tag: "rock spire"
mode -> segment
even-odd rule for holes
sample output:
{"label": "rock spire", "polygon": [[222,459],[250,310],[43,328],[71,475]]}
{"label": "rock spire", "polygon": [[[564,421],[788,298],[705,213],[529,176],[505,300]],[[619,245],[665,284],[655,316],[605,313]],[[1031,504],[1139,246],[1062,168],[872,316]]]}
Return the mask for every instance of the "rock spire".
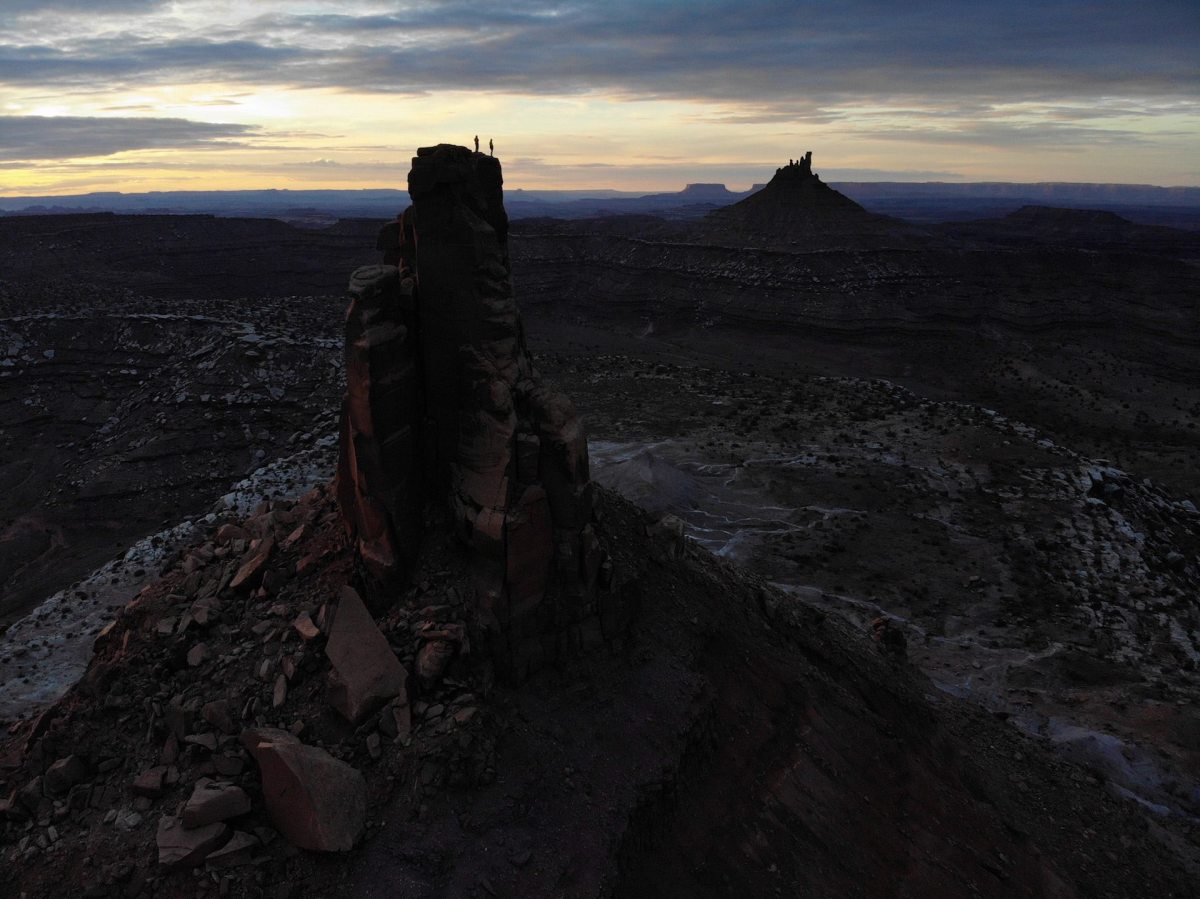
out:
{"label": "rock spire", "polygon": [[416,246],[414,279],[406,278],[394,265],[360,268],[352,277],[346,331],[348,392],[343,407],[338,494],[343,519],[367,570],[382,584],[404,581],[426,533],[423,505],[450,515],[449,529],[470,557],[471,585],[478,620],[496,654],[518,676],[583,644],[604,640],[603,616],[611,637],[623,613],[607,590],[610,568],[592,526],[592,494],[585,429],[570,400],[541,381],[529,353],[511,282],[500,160],[461,147],[442,145],[419,149],[408,178]]}

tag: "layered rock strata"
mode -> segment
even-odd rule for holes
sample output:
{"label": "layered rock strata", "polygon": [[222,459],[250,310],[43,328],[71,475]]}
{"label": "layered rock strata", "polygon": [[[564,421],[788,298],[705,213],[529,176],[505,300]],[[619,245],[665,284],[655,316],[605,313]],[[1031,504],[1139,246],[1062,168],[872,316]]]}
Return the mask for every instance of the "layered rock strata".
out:
{"label": "layered rock strata", "polygon": [[416,239],[415,285],[393,266],[373,266],[354,272],[346,333],[348,393],[344,409],[338,491],[343,517],[367,569],[381,582],[405,580],[421,538],[422,501],[450,508],[453,532],[470,554],[477,619],[496,655],[516,677],[579,646],[617,637],[626,614],[623,602],[598,585],[610,586],[603,551],[592,527],[592,493],[584,428],[569,399],[542,383],[532,363],[512,289],[500,162],[462,147],[441,145],[419,150],[408,179]]}

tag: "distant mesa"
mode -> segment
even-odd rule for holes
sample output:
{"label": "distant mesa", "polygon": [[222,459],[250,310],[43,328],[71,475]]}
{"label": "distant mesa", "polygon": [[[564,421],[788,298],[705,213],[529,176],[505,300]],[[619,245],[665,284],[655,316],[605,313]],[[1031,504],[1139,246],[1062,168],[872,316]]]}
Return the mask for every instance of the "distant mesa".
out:
{"label": "distant mesa", "polygon": [[697,200],[707,200],[726,201],[741,194],[729,190],[724,183],[688,183],[680,193],[681,197]]}

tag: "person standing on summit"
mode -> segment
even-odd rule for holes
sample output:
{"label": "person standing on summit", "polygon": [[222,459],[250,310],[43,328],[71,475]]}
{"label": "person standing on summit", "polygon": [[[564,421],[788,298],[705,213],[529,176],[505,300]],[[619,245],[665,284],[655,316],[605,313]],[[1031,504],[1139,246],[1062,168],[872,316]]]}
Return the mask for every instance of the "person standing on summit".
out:
{"label": "person standing on summit", "polygon": [[478,134],[474,138],[474,142],[475,152],[478,153],[480,147]]}

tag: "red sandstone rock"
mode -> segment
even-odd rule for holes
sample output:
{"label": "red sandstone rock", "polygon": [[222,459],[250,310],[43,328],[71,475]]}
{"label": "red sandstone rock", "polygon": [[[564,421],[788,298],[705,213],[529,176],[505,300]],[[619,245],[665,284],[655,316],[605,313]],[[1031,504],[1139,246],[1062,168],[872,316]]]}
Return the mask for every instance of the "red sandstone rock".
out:
{"label": "red sandstone rock", "polygon": [[554,551],[553,532],[549,506],[544,489],[535,485],[526,488],[512,513],[508,516],[507,566],[507,583],[512,603],[520,610],[531,608],[541,601],[546,588]]}
{"label": "red sandstone rock", "polygon": [[230,837],[230,828],[221,822],[194,829],[186,829],[180,818],[164,815],[159,822],[156,838],[159,864],[174,868],[193,867],[202,863],[208,855],[225,844]]}
{"label": "red sandstone rock", "polygon": [[249,797],[241,788],[233,784],[213,781],[202,777],[196,784],[182,811],[181,818],[183,825],[190,830],[219,822],[248,813],[251,807]]}
{"label": "red sandstone rock", "polygon": [[227,523],[221,526],[216,533],[216,541],[219,543],[230,543],[235,540],[241,539],[244,540],[248,536],[245,530],[235,525]]}
{"label": "red sandstone rock", "polygon": [[[454,531],[473,555],[471,579],[477,613],[487,629],[490,647],[513,673],[579,644],[580,624],[590,615],[597,634],[596,591],[603,551],[591,530],[592,500],[585,430],[569,398],[541,384],[528,352],[511,282],[500,163],[464,148],[444,145],[419,150],[408,179],[416,231],[415,290],[390,265],[361,268],[352,277],[346,329],[347,394],[343,406],[337,489],[339,512],[366,568],[381,582],[406,575],[420,541],[424,499],[450,503]],[[423,681],[435,681],[453,649],[427,642],[416,662]],[[339,669],[337,693],[351,692],[352,679]]]}
{"label": "red sandstone rock", "polygon": [[306,745],[287,731],[269,728],[245,730],[241,740],[260,767],[264,797],[269,815],[276,828],[295,846],[316,851],[346,851],[352,848],[364,832],[366,811],[366,783],[361,773],[318,748]]}
{"label": "red sandstone rock", "polygon": [[249,863],[253,852],[260,844],[259,839],[253,835],[240,831],[235,831],[227,843],[207,856],[205,860],[206,867],[210,869],[220,869],[234,867]]}
{"label": "red sandstone rock", "polygon": [[424,688],[428,689],[439,682],[454,654],[455,646],[450,640],[436,639],[425,643],[418,652],[416,660],[416,674]]}
{"label": "red sandstone rock", "polygon": [[405,686],[406,672],[393,652],[357,593],[351,587],[343,587],[330,631],[326,651],[337,677],[331,678],[330,703],[349,721],[356,723],[402,692]]}
{"label": "red sandstone rock", "polygon": [[46,793],[51,796],[60,796],[68,792],[71,787],[86,777],[86,766],[78,756],[72,755],[55,761],[47,770],[44,776],[44,788]]}
{"label": "red sandstone rock", "polygon": [[293,627],[302,639],[306,642],[316,639],[320,635],[320,631],[313,622],[311,616],[306,612],[302,612],[293,623]]}
{"label": "red sandstone rock", "polygon": [[130,787],[131,791],[137,794],[154,798],[162,793],[167,766],[156,766],[143,772],[135,778]]}
{"label": "red sandstone rock", "polygon": [[229,584],[230,589],[236,590],[240,589],[253,590],[261,580],[266,565],[274,548],[274,537],[268,534],[262,541],[256,549],[250,559],[241,566]]}

